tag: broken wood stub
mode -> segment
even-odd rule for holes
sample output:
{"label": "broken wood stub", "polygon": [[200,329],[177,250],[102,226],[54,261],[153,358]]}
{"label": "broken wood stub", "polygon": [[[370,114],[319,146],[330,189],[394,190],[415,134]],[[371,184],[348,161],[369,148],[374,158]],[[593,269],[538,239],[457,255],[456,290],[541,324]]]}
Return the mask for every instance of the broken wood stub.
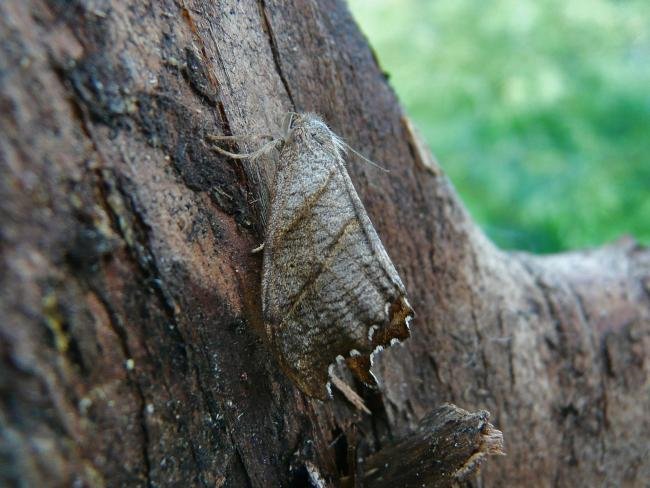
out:
{"label": "broken wood stub", "polygon": [[503,455],[503,437],[501,432],[488,422],[490,416],[489,412],[483,410],[471,413],[447,402],[426,415],[421,421],[417,429],[413,434],[394,445],[383,449],[366,459],[364,463],[364,486],[371,488],[396,487],[447,487],[463,481],[476,472],[488,455]]}

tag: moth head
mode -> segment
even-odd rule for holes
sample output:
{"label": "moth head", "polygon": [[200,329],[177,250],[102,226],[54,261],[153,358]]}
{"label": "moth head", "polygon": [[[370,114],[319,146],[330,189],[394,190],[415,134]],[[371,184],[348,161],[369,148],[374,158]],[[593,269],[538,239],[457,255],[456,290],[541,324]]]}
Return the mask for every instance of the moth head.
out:
{"label": "moth head", "polygon": [[306,113],[304,114],[292,114],[287,126],[287,133],[285,137],[286,142],[294,142],[306,147],[311,147],[333,153],[337,157],[341,158],[345,150],[345,144],[327,125],[319,116],[312,113]]}

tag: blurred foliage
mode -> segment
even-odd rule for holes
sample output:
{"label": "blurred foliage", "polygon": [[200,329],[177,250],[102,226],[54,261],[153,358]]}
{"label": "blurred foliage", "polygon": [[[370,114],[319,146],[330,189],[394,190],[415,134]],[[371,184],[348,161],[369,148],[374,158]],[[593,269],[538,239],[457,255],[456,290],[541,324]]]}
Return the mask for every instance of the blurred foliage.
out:
{"label": "blurred foliage", "polygon": [[597,245],[628,233],[645,243],[650,243],[650,0],[488,0],[349,0],[350,8],[376,52],[383,69],[389,74],[391,83],[469,209],[494,241],[503,247],[546,252]]}

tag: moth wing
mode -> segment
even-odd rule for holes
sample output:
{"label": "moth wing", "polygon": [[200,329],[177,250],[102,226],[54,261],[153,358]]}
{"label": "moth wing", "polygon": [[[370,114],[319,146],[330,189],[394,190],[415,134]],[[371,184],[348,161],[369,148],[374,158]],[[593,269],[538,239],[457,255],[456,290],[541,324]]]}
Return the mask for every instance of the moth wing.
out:
{"label": "moth wing", "polygon": [[[370,221],[342,162],[336,158],[299,157],[276,176],[275,191],[272,199],[265,243],[262,287],[264,316],[272,341],[289,376],[309,395],[323,398],[327,397],[328,367],[338,356],[369,355],[375,347],[395,337],[402,339],[408,336],[407,317],[413,314],[404,298],[405,290]],[[395,304],[400,304],[401,321],[393,323]]]}

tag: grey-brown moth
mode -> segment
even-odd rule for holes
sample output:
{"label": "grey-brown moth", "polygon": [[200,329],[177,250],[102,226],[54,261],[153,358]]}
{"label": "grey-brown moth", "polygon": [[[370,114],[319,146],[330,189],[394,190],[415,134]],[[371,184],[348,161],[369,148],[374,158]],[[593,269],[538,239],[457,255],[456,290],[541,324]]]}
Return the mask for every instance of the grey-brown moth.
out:
{"label": "grey-brown moth", "polygon": [[414,315],[407,301],[405,288],[364,209],[345,167],[343,143],[320,118],[312,114],[298,114],[293,117],[284,136],[278,144],[279,153],[266,224],[263,255],[262,302],[266,331],[284,370],[304,393],[322,399],[328,397],[328,369],[340,355],[346,358],[349,366],[364,381],[371,382],[370,368],[372,354],[376,349],[409,336],[408,322]]}

